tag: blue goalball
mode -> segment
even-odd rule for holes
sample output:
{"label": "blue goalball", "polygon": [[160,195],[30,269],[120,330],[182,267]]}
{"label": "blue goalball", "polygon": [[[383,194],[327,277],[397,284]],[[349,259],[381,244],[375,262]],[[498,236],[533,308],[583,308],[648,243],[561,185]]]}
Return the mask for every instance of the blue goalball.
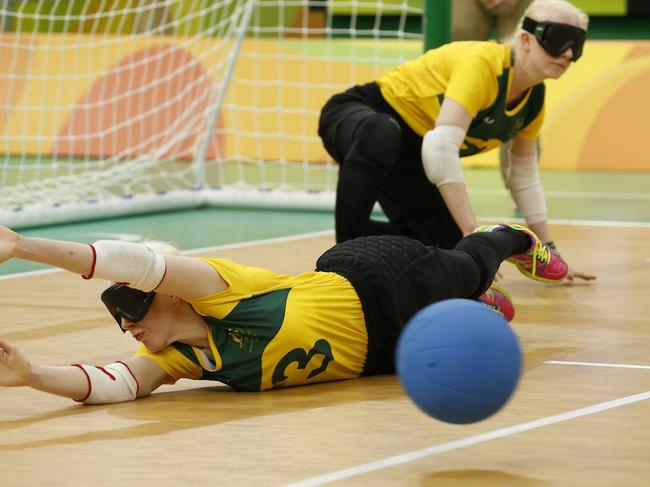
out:
{"label": "blue goalball", "polygon": [[517,338],[506,320],[499,314],[479,302],[465,299],[451,299],[429,305],[421,310],[410,319],[399,338],[396,353],[396,364],[400,382],[413,402],[427,414],[441,421],[457,424],[473,423],[485,419],[501,409],[514,392],[521,373],[521,349]]}

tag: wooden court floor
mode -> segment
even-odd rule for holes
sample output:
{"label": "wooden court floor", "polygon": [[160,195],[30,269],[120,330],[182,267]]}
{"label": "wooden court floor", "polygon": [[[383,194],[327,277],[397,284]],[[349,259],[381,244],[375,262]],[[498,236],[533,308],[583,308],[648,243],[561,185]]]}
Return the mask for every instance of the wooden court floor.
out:
{"label": "wooden court floor", "polygon": [[[0,486],[154,485],[275,486],[347,485],[354,486],[647,486],[650,468],[650,226],[554,226],[554,233],[568,262],[576,268],[597,273],[597,283],[545,285],[528,280],[506,265],[503,285],[511,294],[518,310],[513,325],[524,350],[525,369],[517,391],[505,408],[489,420],[467,426],[447,425],[425,416],[406,397],[393,375],[258,393],[237,393],[215,383],[182,381],[139,401],[105,406],[87,406],[27,389],[0,389]],[[101,364],[129,356],[137,344],[118,330],[99,302],[101,283],[89,282],[61,271],[0,278],[0,336],[16,345],[34,361],[53,364],[80,362]],[[202,252],[288,273],[311,270],[316,257],[333,243],[331,232],[307,237],[220,248]]]}

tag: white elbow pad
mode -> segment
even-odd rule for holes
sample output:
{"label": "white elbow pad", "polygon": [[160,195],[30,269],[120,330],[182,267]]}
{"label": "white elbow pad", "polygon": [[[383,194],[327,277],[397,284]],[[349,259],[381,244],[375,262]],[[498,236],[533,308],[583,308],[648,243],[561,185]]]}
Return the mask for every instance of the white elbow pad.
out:
{"label": "white elbow pad", "polygon": [[77,364],[72,365],[78,367],[85,373],[88,382],[89,389],[86,397],[77,401],[87,404],[101,404],[123,402],[136,399],[139,386],[137,380],[127,365],[122,362],[114,362],[103,367]]}
{"label": "white elbow pad", "polygon": [[147,246],[138,243],[105,240],[100,240],[91,245],[94,253],[94,261],[93,266],[89,274],[83,277],[87,279],[95,277],[118,283],[125,284],[133,288],[148,292],[156,289],[161,282],[165,274],[166,268],[165,258]]}
{"label": "white elbow pad", "polygon": [[547,220],[547,208],[536,155],[526,156],[518,156],[510,153],[510,166],[508,174],[508,180],[509,186],[513,199],[525,220],[529,224],[534,224]]}
{"label": "white elbow pad", "polygon": [[449,125],[441,125],[428,132],[424,135],[421,150],[423,165],[426,175],[430,182],[437,186],[452,183],[464,183],[464,178],[463,169],[460,160],[460,147],[466,135],[466,131],[460,127]]}

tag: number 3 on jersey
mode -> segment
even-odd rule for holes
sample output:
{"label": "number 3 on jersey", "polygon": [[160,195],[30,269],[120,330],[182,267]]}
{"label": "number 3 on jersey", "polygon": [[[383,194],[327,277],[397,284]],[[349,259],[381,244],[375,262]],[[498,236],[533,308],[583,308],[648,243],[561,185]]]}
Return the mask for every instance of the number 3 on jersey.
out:
{"label": "number 3 on jersey", "polygon": [[324,339],[318,339],[313,346],[308,352],[301,348],[297,348],[290,351],[279,361],[274,370],[272,377],[272,382],[274,386],[279,383],[287,379],[285,371],[290,364],[294,362],[298,363],[298,369],[306,369],[308,365],[314,357],[318,355],[323,357],[321,365],[309,373],[308,380],[320,374],[326,370],[329,363],[334,358],[328,341]]}

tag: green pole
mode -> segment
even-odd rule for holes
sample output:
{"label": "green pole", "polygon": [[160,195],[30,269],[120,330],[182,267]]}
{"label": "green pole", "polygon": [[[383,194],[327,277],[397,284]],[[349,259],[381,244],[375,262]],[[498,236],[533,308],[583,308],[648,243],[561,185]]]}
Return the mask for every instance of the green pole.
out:
{"label": "green pole", "polygon": [[454,0],[423,0],[425,3],[425,15],[423,24],[425,41],[424,49],[425,51],[442,45],[451,41],[451,2]]}

